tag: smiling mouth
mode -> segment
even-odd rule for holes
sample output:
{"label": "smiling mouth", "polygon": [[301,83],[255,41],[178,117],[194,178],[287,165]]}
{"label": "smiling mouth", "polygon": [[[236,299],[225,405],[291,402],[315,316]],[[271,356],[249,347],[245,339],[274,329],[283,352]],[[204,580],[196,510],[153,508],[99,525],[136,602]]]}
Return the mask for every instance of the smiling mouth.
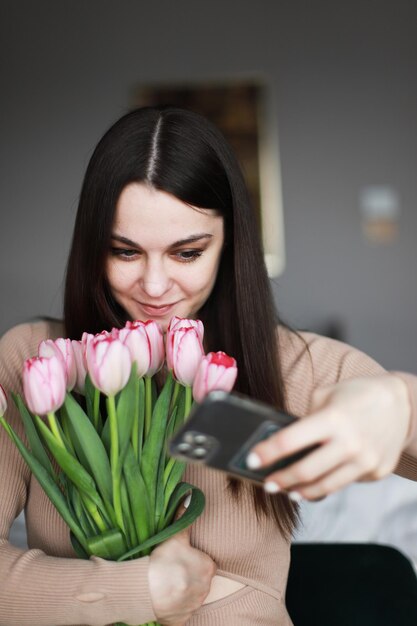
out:
{"label": "smiling mouth", "polygon": [[159,309],[167,308],[173,306],[177,302],[164,304],[158,305],[151,304],[149,303],[139,302],[140,305],[148,308]]}
{"label": "smiling mouth", "polygon": [[161,316],[165,314],[175,306],[178,303],[176,302],[160,305],[154,305],[140,302],[138,303],[145,312],[151,315]]}

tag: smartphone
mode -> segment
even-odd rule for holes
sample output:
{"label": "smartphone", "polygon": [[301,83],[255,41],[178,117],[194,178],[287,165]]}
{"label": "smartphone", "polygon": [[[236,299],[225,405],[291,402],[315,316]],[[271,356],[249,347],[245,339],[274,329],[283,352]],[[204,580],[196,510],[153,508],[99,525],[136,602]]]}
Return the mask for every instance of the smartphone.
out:
{"label": "smartphone", "polygon": [[240,394],[221,391],[213,391],[208,394],[203,402],[194,406],[187,421],[176,433],[169,443],[169,455],[189,462],[205,464],[215,469],[223,471],[238,478],[248,480],[260,485],[269,474],[276,470],[284,468],[304,456],[317,446],[311,446],[293,455],[284,458],[266,467],[254,470],[247,467],[246,459],[252,447],[258,442],[266,439],[279,430],[295,422],[297,418],[281,412],[266,404],[249,398]]}

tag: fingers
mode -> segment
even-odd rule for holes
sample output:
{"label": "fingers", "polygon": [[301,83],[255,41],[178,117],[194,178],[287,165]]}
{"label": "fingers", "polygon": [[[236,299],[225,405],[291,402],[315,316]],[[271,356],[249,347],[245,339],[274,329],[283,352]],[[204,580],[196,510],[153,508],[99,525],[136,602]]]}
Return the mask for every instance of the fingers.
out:
{"label": "fingers", "polygon": [[[301,460],[280,471],[270,474],[265,480],[265,490],[271,493],[276,493],[283,490],[288,492],[292,500],[297,501],[303,498],[311,500],[317,500],[329,495],[355,481],[366,480],[374,480],[380,467],[375,454],[371,450],[359,452],[355,445],[345,446],[342,440],[326,444],[309,454]],[[381,478],[391,471],[388,465],[386,470],[381,474]]]}
{"label": "fingers", "polygon": [[[287,427],[272,435],[252,448],[248,462],[248,466],[254,469],[260,467],[266,466],[285,457],[293,454],[313,445],[317,445],[329,438],[329,431],[333,430],[332,422],[333,418],[331,411],[322,411]],[[258,465],[255,458],[258,457]]]}
{"label": "fingers", "polygon": [[[191,500],[191,493],[189,493],[184,499],[178,507],[176,511],[174,519],[176,520],[180,519],[185,512],[189,505]],[[188,545],[190,542],[190,525],[188,527],[174,535],[173,539],[175,539],[178,541],[186,542]]]}
{"label": "fingers", "polygon": [[314,445],[320,446],[301,459],[278,471],[272,473],[265,478],[264,488],[269,493],[288,492],[291,499],[298,501],[302,498],[313,500],[322,498],[371,472],[376,461],[369,448],[365,453],[359,440],[352,429],[350,422],[345,420],[335,408],[326,408],[278,432],[252,449],[259,457],[260,461],[259,467],[267,465]]}
{"label": "fingers", "polygon": [[300,420],[253,447],[247,459],[247,464],[252,470],[264,467],[309,448],[314,448],[301,459],[278,471],[271,473],[267,478],[264,485],[266,492],[276,493],[283,489],[298,498],[303,497],[314,501],[344,487],[351,482],[361,480],[376,480],[384,477],[394,468],[406,442],[410,419],[410,407],[404,389],[396,384],[395,377],[388,375],[345,380],[331,386],[315,390],[312,395],[310,415]]}
{"label": "fingers", "polygon": [[296,486],[290,493],[291,500],[298,501],[302,499],[313,500],[319,500],[345,487],[349,484],[358,479],[358,466],[354,463],[348,463],[323,476],[313,483]]}
{"label": "fingers", "polygon": [[342,461],[346,460],[344,448],[341,443],[337,442],[328,444],[325,450],[320,448],[308,454],[307,456],[283,469],[271,474],[265,478],[266,482],[276,482],[281,489],[288,491],[295,489],[299,485],[313,483],[336,467],[340,465]]}

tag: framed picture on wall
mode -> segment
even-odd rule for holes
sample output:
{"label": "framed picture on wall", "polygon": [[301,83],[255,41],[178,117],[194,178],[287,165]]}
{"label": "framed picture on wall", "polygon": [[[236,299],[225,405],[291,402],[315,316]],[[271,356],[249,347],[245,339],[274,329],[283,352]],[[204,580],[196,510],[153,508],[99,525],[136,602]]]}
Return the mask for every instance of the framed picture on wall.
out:
{"label": "framed picture on wall", "polygon": [[215,82],[197,82],[182,84],[169,83],[163,84],[143,84],[135,86],[132,96],[132,106],[172,105],[190,109],[206,116],[222,131],[236,153],[243,170],[260,227],[268,272],[272,278],[281,274],[285,266],[285,253],[282,196],[276,113],[273,103],[272,92],[266,81],[255,80],[234,79]]}

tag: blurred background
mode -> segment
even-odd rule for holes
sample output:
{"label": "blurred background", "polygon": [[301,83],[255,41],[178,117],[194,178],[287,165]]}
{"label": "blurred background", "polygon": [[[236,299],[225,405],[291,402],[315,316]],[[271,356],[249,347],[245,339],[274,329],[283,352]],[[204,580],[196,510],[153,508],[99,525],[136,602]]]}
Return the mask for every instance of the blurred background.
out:
{"label": "blurred background", "polygon": [[[93,148],[105,129],[128,109],[138,87],[158,83],[184,83],[254,79],[267,85],[274,105],[269,122],[279,141],[279,159],[268,173],[282,183],[281,194],[285,241],[286,257],[284,273],[273,279],[276,302],[283,318],[292,325],[339,337],[368,353],[388,369],[401,369],[417,373],[417,335],[415,328],[417,309],[417,3],[413,0],[180,0],[66,0],[2,0],[0,7],[1,114],[0,123],[1,184],[0,189],[0,335],[15,324],[39,315],[60,315],[63,277],[82,177]],[[394,477],[393,494],[407,493],[392,508],[411,507],[407,519],[417,519],[417,485]],[[375,504],[367,486],[359,486],[360,515],[355,536],[376,538],[376,529],[365,530],[366,502]],[[340,520],[347,519],[342,535],[349,538],[349,507],[353,511],[355,497],[348,491],[332,505]],[[337,523],[325,523],[325,506],[305,514],[314,529],[314,517],[320,512],[318,525],[329,539]],[[377,506],[390,500],[383,493],[392,479],[372,487]],[[410,540],[417,545],[417,528]]]}

